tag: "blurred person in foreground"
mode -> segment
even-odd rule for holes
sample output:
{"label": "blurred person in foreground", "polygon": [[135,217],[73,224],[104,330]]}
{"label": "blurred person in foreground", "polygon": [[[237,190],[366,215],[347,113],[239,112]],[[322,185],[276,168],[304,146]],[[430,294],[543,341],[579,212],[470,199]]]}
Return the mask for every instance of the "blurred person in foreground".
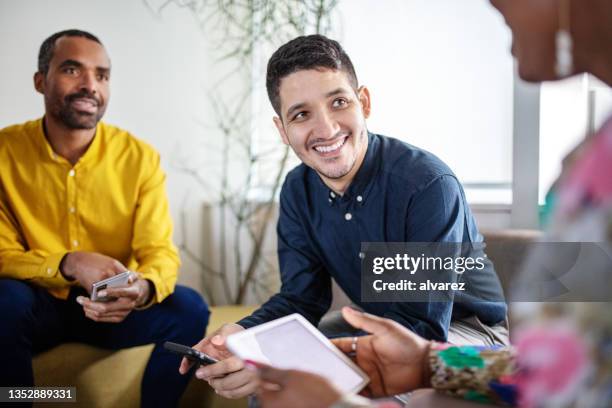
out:
{"label": "blurred person in foreground", "polygon": [[[348,353],[356,348],[356,362],[370,376],[371,382],[363,394],[373,397],[388,396],[428,386],[468,400],[534,407],[554,406],[612,407],[612,307],[606,302],[568,302],[563,303],[533,303],[513,339],[514,347],[455,346],[428,341],[389,320],[344,308],[344,316],[352,325],[371,333],[364,337],[332,340],[340,349]],[[555,80],[582,73],[590,73],[612,86],[612,1],[606,0],[490,0],[504,17],[513,34],[512,54],[517,58],[520,77],[531,82]],[[565,241],[600,242],[609,249],[612,242],[612,116],[596,133],[575,149],[556,184],[554,210],[548,234],[550,240]],[[312,374],[290,370],[280,370],[255,363],[246,363],[259,373],[262,383],[258,396],[264,407],[367,407],[388,406],[396,403],[378,403],[359,396],[341,395],[327,380]],[[600,272],[587,266],[582,272],[585,280]],[[610,281],[598,282],[594,285],[610,285]]]}

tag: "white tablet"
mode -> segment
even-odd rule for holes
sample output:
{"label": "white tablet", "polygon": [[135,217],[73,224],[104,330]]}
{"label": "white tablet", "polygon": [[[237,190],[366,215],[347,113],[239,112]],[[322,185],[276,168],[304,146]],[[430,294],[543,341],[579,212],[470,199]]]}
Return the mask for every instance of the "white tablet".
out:
{"label": "white tablet", "polygon": [[297,313],[263,324],[229,336],[226,344],[230,351],[242,359],[264,363],[280,369],[295,369],[318,374],[326,378],[344,393],[357,393],[369,382],[367,375],[336,347],[320,332],[303,317]]}

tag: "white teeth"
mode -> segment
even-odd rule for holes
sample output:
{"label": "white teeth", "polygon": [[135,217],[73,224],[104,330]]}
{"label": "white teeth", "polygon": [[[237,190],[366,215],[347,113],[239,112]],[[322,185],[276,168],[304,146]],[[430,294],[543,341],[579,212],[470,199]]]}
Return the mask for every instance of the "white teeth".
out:
{"label": "white teeth", "polygon": [[93,107],[95,106],[95,103],[93,101],[86,99],[76,99],[75,102],[83,104],[86,104]]}
{"label": "white teeth", "polygon": [[340,148],[344,143],[346,139],[347,138],[342,138],[337,142],[332,145],[328,146],[319,146],[315,147],[315,150],[322,153],[326,153],[334,151]]}

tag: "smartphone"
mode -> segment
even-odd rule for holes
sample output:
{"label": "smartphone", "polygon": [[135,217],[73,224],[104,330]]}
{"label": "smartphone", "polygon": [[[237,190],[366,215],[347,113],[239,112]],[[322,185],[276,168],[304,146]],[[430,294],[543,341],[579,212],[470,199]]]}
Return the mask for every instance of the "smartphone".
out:
{"label": "smartphone", "polygon": [[105,289],[114,287],[125,286],[129,283],[129,279],[133,272],[127,271],[122,273],[103,280],[98,282],[93,283],[93,287],[91,295],[91,301],[104,302],[114,300],[114,298],[105,297],[101,297],[97,294],[101,291]]}
{"label": "smartphone", "polygon": [[167,341],[164,344],[164,348],[169,351],[182,356],[193,362],[197,363],[201,365],[208,365],[213,364],[220,361],[204,353],[187,346]]}

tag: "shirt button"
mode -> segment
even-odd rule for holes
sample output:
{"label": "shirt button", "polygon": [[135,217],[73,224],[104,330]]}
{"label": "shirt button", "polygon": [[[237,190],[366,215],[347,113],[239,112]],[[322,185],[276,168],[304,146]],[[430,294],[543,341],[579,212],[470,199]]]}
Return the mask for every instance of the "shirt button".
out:
{"label": "shirt button", "polygon": [[365,253],[363,252],[359,252],[359,257],[360,259],[364,259],[365,257]]}
{"label": "shirt button", "polygon": [[328,200],[329,203],[332,203],[333,201],[330,197]]}
{"label": "shirt button", "polygon": [[345,216],[345,220],[350,221],[352,218],[352,214],[350,213],[346,213]]}
{"label": "shirt button", "polygon": [[53,271],[53,269],[49,267],[48,269],[47,267],[47,273],[48,275],[52,275]]}
{"label": "shirt button", "polygon": [[74,177],[75,175],[75,170],[73,169],[71,169],[68,174],[70,177]]}
{"label": "shirt button", "polygon": [[331,190],[330,195],[333,199],[334,198],[336,197],[336,194],[332,191]]}
{"label": "shirt button", "polygon": [[74,247],[78,247],[79,243],[78,240],[73,240],[73,245]]}
{"label": "shirt button", "polygon": [[362,202],[363,201],[363,197],[360,195],[359,194],[356,198],[356,199],[358,202]]}
{"label": "shirt button", "polygon": [[75,207],[70,207],[69,210],[70,213],[75,213],[76,211]]}

